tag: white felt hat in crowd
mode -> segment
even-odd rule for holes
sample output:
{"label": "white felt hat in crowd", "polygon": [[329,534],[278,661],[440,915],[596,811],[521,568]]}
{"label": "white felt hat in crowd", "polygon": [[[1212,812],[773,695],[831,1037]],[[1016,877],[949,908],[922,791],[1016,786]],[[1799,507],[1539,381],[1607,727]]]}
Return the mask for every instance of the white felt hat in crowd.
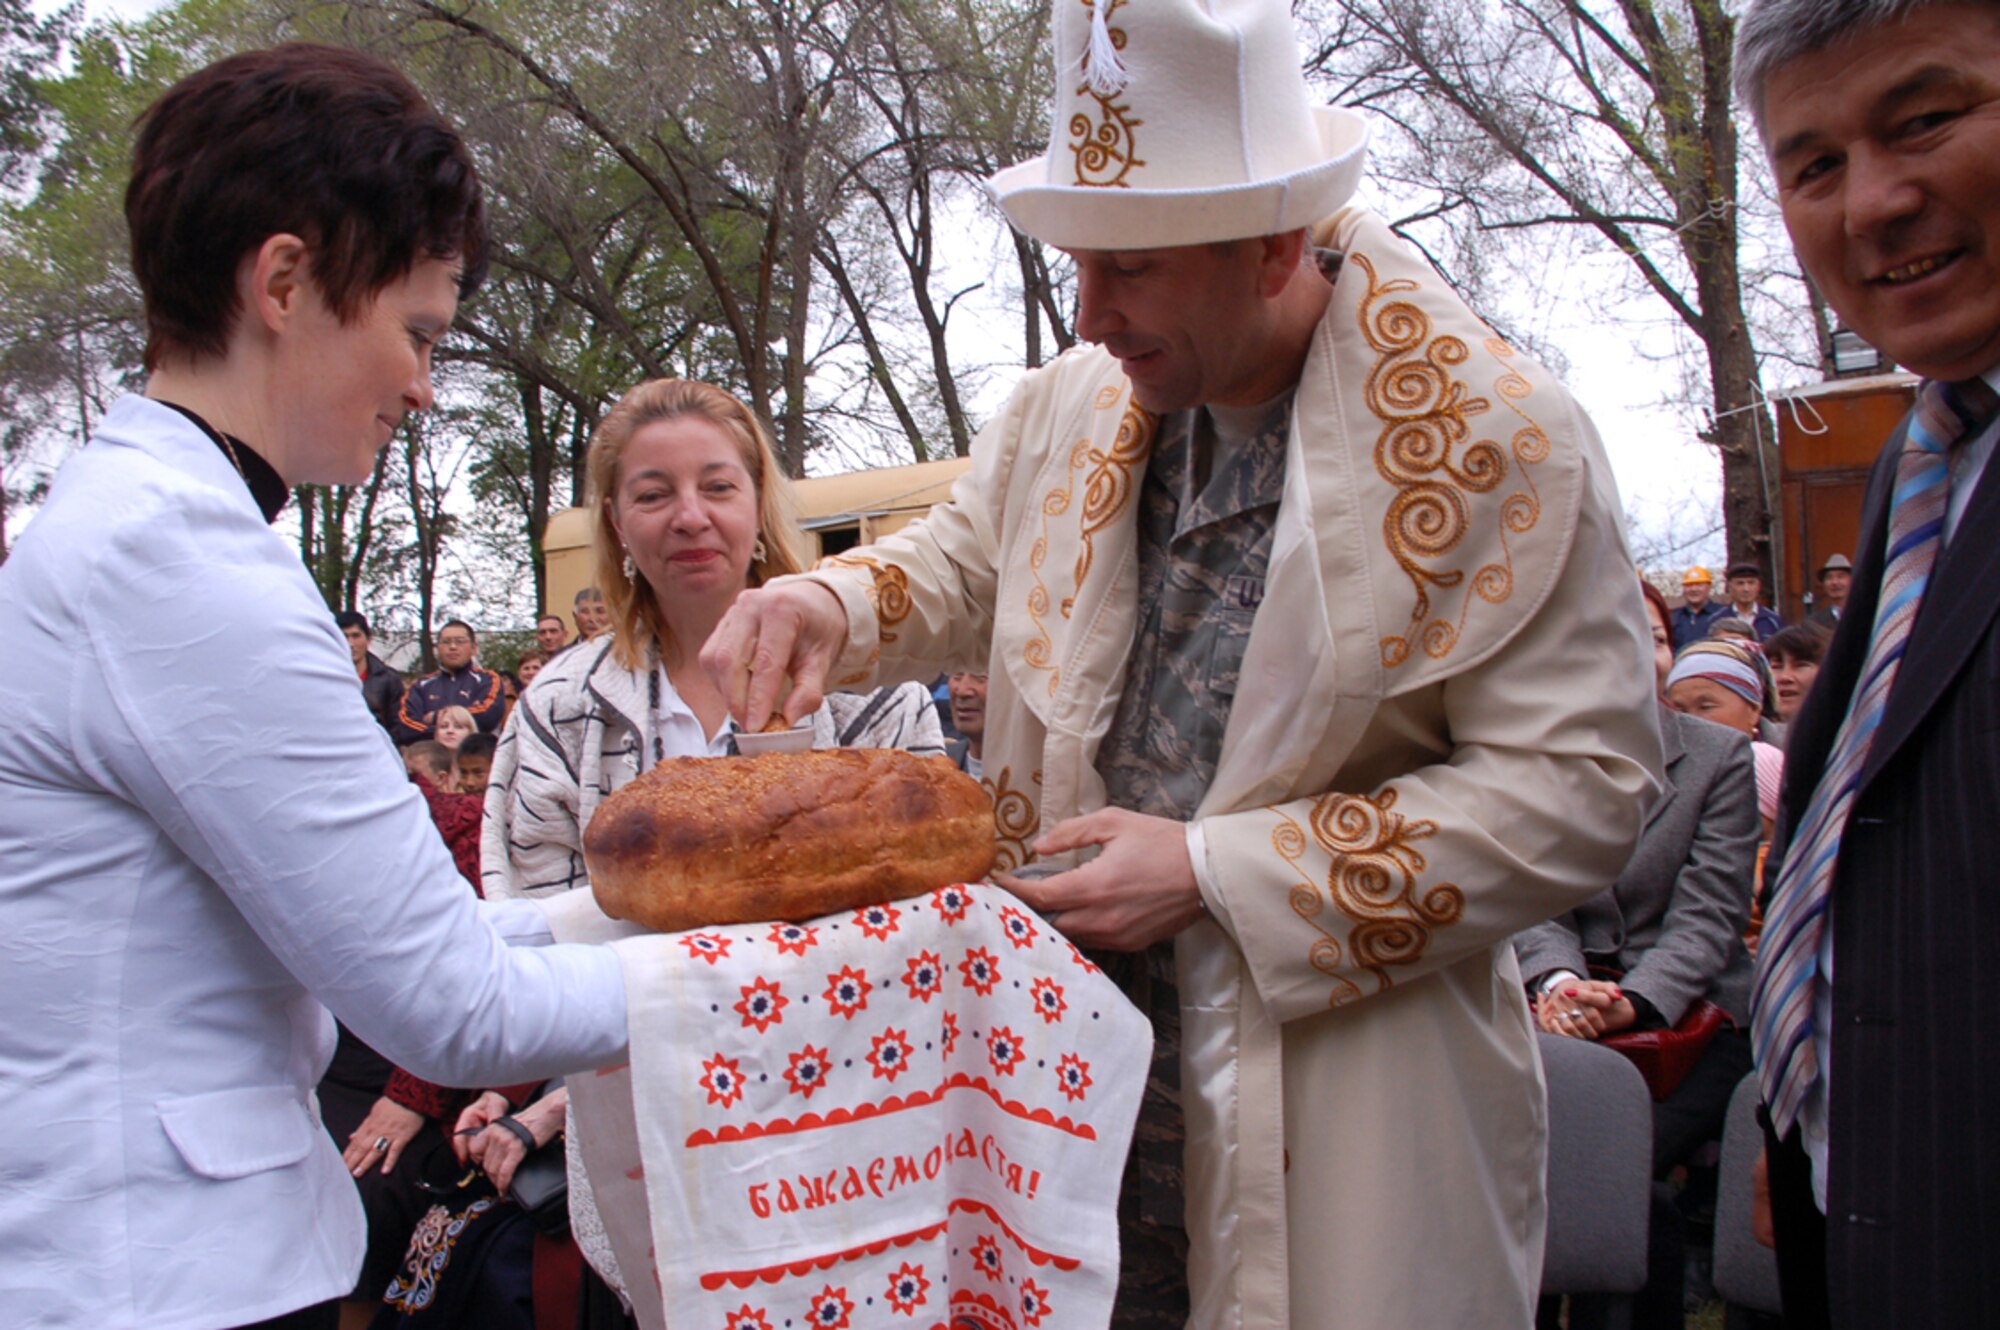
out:
{"label": "white felt hat in crowd", "polygon": [[1337,210],[1355,192],[1365,160],[1367,122],[1355,112],[1313,104],[1301,71],[1289,7],[1284,0],[1054,0],[1056,90],[1048,152],[996,174],[986,182],[1016,228],[1046,243],[1071,249],[1145,249],[1276,234],[1309,225]]}

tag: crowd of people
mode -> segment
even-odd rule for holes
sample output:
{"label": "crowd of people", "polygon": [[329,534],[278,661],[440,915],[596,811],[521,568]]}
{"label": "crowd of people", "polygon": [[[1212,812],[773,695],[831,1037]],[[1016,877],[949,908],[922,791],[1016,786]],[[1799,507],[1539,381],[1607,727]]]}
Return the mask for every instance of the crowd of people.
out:
{"label": "crowd of people", "polygon": [[[1651,632],[1666,794],[1651,806],[1632,858],[1608,891],[1512,939],[1539,1028],[1548,1035],[1595,1040],[1624,1030],[1675,1027],[1711,1003],[1727,1016],[1686,1075],[1657,1102],[1649,1277],[1634,1324],[1656,1328],[1683,1324],[1688,1222],[1707,1219],[1714,1183],[1702,1152],[1718,1140],[1729,1097],[1752,1063],[1746,1025],[1759,874],[1777,811],[1785,727],[1809,689],[1831,633],[1812,619],[1756,636],[1776,615],[1744,613],[1755,573],[1732,569],[1730,613],[1710,616],[1707,636],[1673,649],[1675,610],[1651,582],[1638,584]],[[515,704],[532,713],[503,770],[492,771],[497,740],[461,705],[383,715],[375,695],[404,696],[399,677],[367,651],[369,625],[360,615],[342,615],[369,708],[402,744],[404,758],[461,870],[478,891],[482,815],[501,850],[485,856],[489,887],[530,897],[585,886],[580,836],[598,799],[639,769],[593,763],[591,756],[643,751],[640,734],[665,735],[653,756],[731,753],[727,710],[683,660],[649,696],[663,641],[704,639],[735,596],[720,596],[704,609],[673,593],[640,601],[642,586],[675,586],[672,559],[639,558],[625,571],[626,538],[606,523],[596,570],[612,581],[611,616],[589,613],[608,602],[594,587],[578,595],[575,633],[559,614],[538,619],[525,678],[498,675],[502,731]],[[476,1093],[447,1091],[392,1067],[345,1030],[320,1092],[327,1126],[355,1170],[370,1220],[370,1251],[349,1307],[355,1323],[411,1324],[414,1269],[441,1259],[433,1240],[452,1204],[426,1187],[423,1168],[457,1132],[477,1132],[477,1156],[494,1188],[457,1203],[501,1236],[480,1244],[476,1273],[444,1286],[451,1297],[428,1323],[523,1327],[572,1324],[576,1309],[533,1306],[534,1268],[567,1264],[556,1286],[604,1325],[622,1315],[589,1270],[617,1267],[602,1243],[578,1267],[577,1248],[538,1234],[524,1213],[504,1199],[513,1165],[563,1133],[569,1092],[558,1083]],[[860,730],[842,719],[871,709],[872,695],[828,695],[822,740],[944,753],[971,775],[981,776],[988,676],[956,669],[924,691],[908,685]],[[689,417],[761,441],[755,422],[732,397],[702,385],[658,383],[637,390],[609,417],[591,456],[607,489],[620,483],[627,448],[655,443],[645,426]],[[495,676],[469,657],[441,651],[440,669],[409,691],[442,699],[445,686],[491,693]],[[1610,1299],[1573,1297],[1563,1313],[1571,1330],[1604,1324]],[[768,558],[729,587],[746,590],[789,566]],[[482,1131],[503,1118],[524,1127],[528,1141]],[[454,619],[438,638],[477,638]],[[1539,1322],[1556,1325],[1557,1301],[1545,1298]],[[762,449],[733,442],[764,474]],[[578,773],[574,780],[522,777],[528,771]],[[1706,570],[1689,569],[1682,586],[1706,585]],[[487,812],[488,779],[497,773],[499,794]],[[780,529],[781,504],[758,529]],[[671,453],[648,477],[676,469]],[[681,467],[698,474],[701,454]],[[547,665],[546,683],[526,691]]]}
{"label": "crowd of people", "polygon": [[491,260],[477,168],[456,132],[400,72],[366,54],[306,44],[237,54],[186,77],[140,117],[125,211],[147,324],[146,389],[111,406],[0,570],[0,618],[17,628],[0,696],[0,1069],[19,1130],[0,1138],[0,1321],[46,1327],[658,1326],[653,1233],[599,1207],[577,1160],[631,1054],[625,978],[613,948],[556,940],[589,884],[581,834],[602,799],[664,760],[722,757],[776,716],[827,746],[891,746],[952,759],[1003,802],[994,879],[1100,964],[1153,1024],[1154,1048],[1117,1212],[1117,1327],[1526,1326],[1565,1315],[1540,1295],[1548,1118],[1540,1049],[1655,1030],[1702,1041],[1684,1075],[1655,1083],[1653,1236],[1640,1320],[1679,1324],[1689,1168],[1746,1074],[1764,1102],[1760,1185],[1791,1327],[1982,1324],[1983,1256],[2000,1218],[2000,1148],[1979,1126],[1990,1096],[1991,810],[2000,800],[2000,485],[1985,476],[2000,425],[2000,12],[1984,0],[1751,0],[1736,17],[1736,93],[1767,152],[1799,262],[1840,319],[1927,382],[1871,476],[1853,558],[1826,559],[1807,623],[1783,625],[1752,562],[1686,573],[1679,608],[1635,579],[1599,433],[1559,382],[1502,340],[1383,218],[1354,205],[1370,130],[1358,113],[1314,104],[1280,0],[1059,6],[1049,150],[988,182],[1013,226],[1074,260],[1080,345],[1026,377],[980,436],[951,498],[902,532],[814,565],[756,415],[719,387],[660,379],[631,388],[597,427],[587,457],[595,588],[545,620],[514,679],[483,668],[470,624],[438,627],[438,670],[406,684],[384,665],[360,614],[333,621],[274,521],[296,485],[360,483],[404,416],[432,406],[430,356]]}

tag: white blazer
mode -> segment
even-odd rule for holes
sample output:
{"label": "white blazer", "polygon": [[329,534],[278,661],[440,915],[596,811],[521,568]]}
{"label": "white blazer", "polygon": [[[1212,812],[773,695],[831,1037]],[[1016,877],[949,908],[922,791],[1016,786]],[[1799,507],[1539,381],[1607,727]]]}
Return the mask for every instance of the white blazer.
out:
{"label": "white blazer", "polygon": [[581,1070],[620,1060],[626,1039],[622,977],[608,948],[506,945],[548,940],[546,921],[525,901],[482,906],[466,888],[400,762],[366,708],[346,648],[294,549],[266,524],[228,460],[193,424],[158,403],[126,396],[63,471],[0,576],[0,1103],[0,1325],[209,1330],[257,1321],[349,1292],[361,1261],[364,1217],[338,1151],[319,1124],[313,1089],[333,1051],[333,1014],[394,1062],[437,1082],[471,1087]]}

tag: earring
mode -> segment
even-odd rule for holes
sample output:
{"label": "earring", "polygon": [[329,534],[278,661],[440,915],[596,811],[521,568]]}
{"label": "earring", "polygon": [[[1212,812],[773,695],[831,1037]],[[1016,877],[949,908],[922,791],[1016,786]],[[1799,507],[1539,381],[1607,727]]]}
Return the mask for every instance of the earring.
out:
{"label": "earring", "polygon": [[768,550],[762,533],[760,531],[753,546],[752,557],[754,563],[762,563],[768,559]]}
{"label": "earring", "polygon": [[638,575],[637,566],[628,548],[624,556],[622,567],[623,574],[628,582],[636,582]]}

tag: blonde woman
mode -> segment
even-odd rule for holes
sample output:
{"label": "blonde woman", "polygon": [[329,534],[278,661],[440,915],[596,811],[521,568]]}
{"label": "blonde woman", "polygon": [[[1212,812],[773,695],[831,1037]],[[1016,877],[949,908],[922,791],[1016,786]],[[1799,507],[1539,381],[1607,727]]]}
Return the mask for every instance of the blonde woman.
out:
{"label": "blonde woman", "polygon": [[463,706],[449,706],[438,712],[435,722],[436,741],[449,750],[456,751],[463,740],[478,731],[478,725],[471,711]]}
{"label": "blonde woman", "polygon": [[[543,668],[503,731],[486,796],[481,875],[489,897],[540,897],[587,886],[581,835],[602,799],[646,769],[673,756],[727,756],[735,751],[726,702],[696,658],[711,629],[745,589],[805,567],[805,542],[786,483],[761,424],[743,403],[714,385],[655,379],[628,392],[597,427],[587,458],[596,581],[609,609],[612,631],[568,648]],[[935,709],[924,685],[913,683],[867,695],[832,694],[811,718],[815,747],[891,747],[942,756],[943,738]],[[623,1284],[589,1196],[572,1167],[572,1210],[583,1251],[615,1287]],[[563,1114],[547,1111],[559,1091],[520,1117],[540,1145],[562,1126]],[[508,1133],[486,1132],[467,1138],[475,1155],[487,1146],[506,1155],[524,1150]],[[477,1104],[459,1130],[483,1125]]]}
{"label": "blonde woman", "polygon": [[[806,566],[792,499],[763,429],[745,405],[719,387],[681,380],[653,380],[633,389],[608,413],[591,441],[587,462],[597,584],[605,595],[614,631],[572,647],[545,666],[503,733],[488,790],[483,857],[484,886],[491,896],[541,896],[586,885],[580,835],[603,796],[668,756],[727,755],[735,750],[725,700],[699,666],[696,652],[741,591]],[[920,684],[869,695],[833,695],[812,718],[815,747],[899,747],[922,753],[944,752],[936,711]]]}

